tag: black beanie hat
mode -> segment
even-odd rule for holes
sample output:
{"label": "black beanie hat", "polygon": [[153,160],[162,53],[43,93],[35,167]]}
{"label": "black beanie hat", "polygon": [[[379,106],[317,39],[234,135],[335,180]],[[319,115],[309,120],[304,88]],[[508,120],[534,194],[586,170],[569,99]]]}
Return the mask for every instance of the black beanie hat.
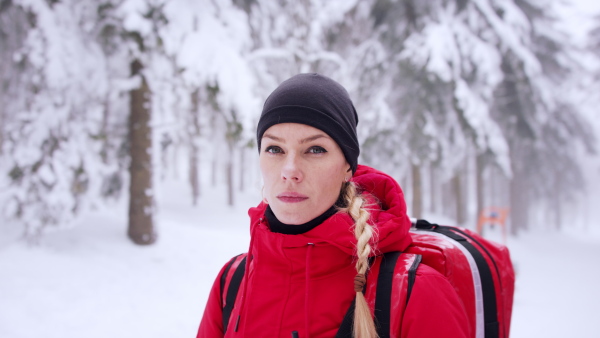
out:
{"label": "black beanie hat", "polygon": [[263,134],[271,126],[281,123],[299,123],[311,126],[321,130],[328,134],[340,147],[347,161],[350,165],[353,173],[356,171],[359,152],[359,145],[356,130],[358,116],[347,91],[338,83],[327,77],[314,73],[312,74],[298,74],[283,82],[272,92],[265,102],[257,128],[257,139],[259,151]]}

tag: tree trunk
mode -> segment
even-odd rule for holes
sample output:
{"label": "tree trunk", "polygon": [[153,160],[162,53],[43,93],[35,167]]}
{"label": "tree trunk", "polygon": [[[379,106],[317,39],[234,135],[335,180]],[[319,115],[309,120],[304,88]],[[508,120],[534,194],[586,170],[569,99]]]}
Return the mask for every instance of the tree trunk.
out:
{"label": "tree trunk", "polygon": [[219,177],[218,172],[221,168],[222,162],[219,161],[223,152],[222,143],[223,130],[224,128],[222,124],[219,120],[218,105],[215,103],[214,92],[207,86],[208,95],[207,100],[211,107],[209,114],[209,133],[213,143],[211,155],[212,159],[211,168],[211,185],[214,189],[217,185]]}
{"label": "tree trunk", "polygon": [[504,197],[503,192],[499,191],[498,187],[500,179],[500,175],[495,167],[489,167],[488,183],[483,191],[484,191],[484,200],[487,201],[488,205],[501,205],[499,201],[503,201]]}
{"label": "tree trunk", "polygon": [[430,208],[429,208],[432,213],[437,213],[438,211],[439,192],[440,190],[438,184],[439,184],[438,180],[436,167],[431,163],[429,167],[430,179],[430,184],[429,188],[430,192]]}
{"label": "tree trunk", "polygon": [[415,164],[412,164],[412,217],[417,218],[422,218],[422,208],[423,196],[421,175],[421,171],[419,166]]}
{"label": "tree trunk", "polygon": [[453,189],[452,183],[453,183],[452,179],[442,183],[441,186],[441,206],[440,210],[442,214],[452,219],[456,219],[456,202]]}
{"label": "tree trunk", "polygon": [[29,11],[24,9],[22,5],[14,5],[12,1],[0,0],[0,61],[0,87],[0,155],[4,155],[4,142],[8,139],[10,134],[7,129],[7,125],[11,120],[11,113],[24,109],[27,110],[30,108],[25,108],[26,103],[35,93],[31,91],[30,86],[32,82],[31,77],[31,72],[34,71],[30,65],[23,67],[24,64],[19,65],[15,58],[16,53],[22,49],[31,28],[32,23],[28,19]]}
{"label": "tree trunk", "polygon": [[141,76],[142,80],[140,87],[130,91],[130,115],[129,124],[130,162],[129,217],[128,236],[136,244],[145,245],[155,243],[156,235],[153,223],[152,162],[151,152],[152,142],[152,132],[150,124],[151,115],[150,104],[150,98],[151,94],[146,80],[140,73],[143,67],[139,60],[134,60],[131,64],[131,76]]}
{"label": "tree trunk", "polygon": [[[6,124],[5,114],[6,104],[4,101],[3,94],[0,93],[0,156],[3,156],[4,154],[3,150],[4,144],[5,133],[4,129]],[[0,74],[0,80],[1,78],[1,74]]]}
{"label": "tree trunk", "polygon": [[111,106],[111,102],[110,95],[107,94],[105,98],[104,97],[101,133],[103,138],[102,141],[101,158],[103,164],[108,164],[109,158],[108,153],[110,148],[109,125],[109,121]]}
{"label": "tree trunk", "polygon": [[197,205],[200,194],[199,170],[198,166],[199,158],[199,152],[198,148],[195,143],[193,139],[190,151],[190,156],[189,179],[191,188],[192,198],[192,202],[195,207]]}
{"label": "tree trunk", "polygon": [[510,182],[510,200],[511,210],[510,214],[511,222],[511,234],[516,236],[522,230],[527,229],[528,217],[528,210],[526,188],[523,184],[521,175],[515,171]]}
{"label": "tree trunk", "polygon": [[230,152],[230,157],[227,162],[226,174],[227,176],[226,180],[227,182],[227,187],[228,205],[233,207],[234,203],[234,192],[233,167],[233,163],[231,154]]}
{"label": "tree trunk", "polygon": [[247,166],[245,162],[245,157],[246,147],[241,147],[239,148],[240,154],[240,162],[238,168],[239,166],[239,190],[244,192],[245,188],[245,173],[247,169]]}
{"label": "tree trunk", "polygon": [[452,188],[454,195],[455,204],[456,210],[456,221],[458,225],[464,225],[466,222],[466,212],[464,191],[461,178],[460,172],[457,172],[452,179]]}
{"label": "tree trunk", "polygon": [[480,154],[476,156],[476,208],[477,218],[485,206],[484,195],[484,168],[485,170],[484,163],[485,163],[484,156]]}
{"label": "tree trunk", "polygon": [[550,200],[555,204],[554,209],[555,213],[554,226],[556,230],[560,230],[562,226],[562,203],[561,199],[562,183],[562,177],[560,174],[556,174],[554,190],[556,191],[553,199]]}
{"label": "tree trunk", "polygon": [[211,185],[212,187],[216,187],[217,183],[217,178],[218,164],[217,155],[214,155],[213,153],[212,166],[211,164],[212,169],[211,176]]}
{"label": "tree trunk", "polygon": [[192,201],[194,206],[196,206],[201,192],[200,189],[200,181],[199,164],[200,150],[197,141],[200,136],[199,109],[199,104],[198,100],[199,92],[197,88],[191,95],[191,101],[192,105],[190,111],[190,115],[192,123],[192,131],[190,136],[189,134],[190,144],[190,158],[189,177],[192,194]]}

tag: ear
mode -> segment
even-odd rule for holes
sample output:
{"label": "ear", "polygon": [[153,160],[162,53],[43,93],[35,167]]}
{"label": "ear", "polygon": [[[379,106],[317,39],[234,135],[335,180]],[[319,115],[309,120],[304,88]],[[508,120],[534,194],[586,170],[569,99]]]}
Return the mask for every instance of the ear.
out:
{"label": "ear", "polygon": [[345,177],[345,182],[347,182],[352,178],[353,174],[351,164],[350,166],[347,162],[348,166],[348,169],[346,171],[347,175]]}

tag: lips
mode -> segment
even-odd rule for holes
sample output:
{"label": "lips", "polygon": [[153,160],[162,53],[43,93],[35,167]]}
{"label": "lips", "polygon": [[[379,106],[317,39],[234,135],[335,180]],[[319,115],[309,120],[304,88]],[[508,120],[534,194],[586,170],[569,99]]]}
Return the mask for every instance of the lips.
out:
{"label": "lips", "polygon": [[276,196],[279,200],[285,203],[298,203],[304,201],[308,199],[308,196],[295,192],[285,192]]}

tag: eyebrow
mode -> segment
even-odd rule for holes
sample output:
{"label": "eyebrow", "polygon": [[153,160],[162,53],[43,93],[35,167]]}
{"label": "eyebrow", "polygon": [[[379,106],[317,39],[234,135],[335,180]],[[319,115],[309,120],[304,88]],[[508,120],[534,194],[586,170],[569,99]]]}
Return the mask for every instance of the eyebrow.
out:
{"label": "eyebrow", "polygon": [[[302,144],[313,141],[320,138],[328,138],[328,136],[323,134],[318,134],[313,136],[312,136],[302,139],[301,139],[299,143]],[[285,139],[275,136],[271,134],[265,133],[264,135],[263,133],[263,138],[268,138],[278,142],[282,142],[285,143]]]}
{"label": "eyebrow", "polygon": [[316,135],[302,139],[300,142],[302,144],[310,142],[320,138],[326,138],[327,136],[322,134],[318,134]]}

